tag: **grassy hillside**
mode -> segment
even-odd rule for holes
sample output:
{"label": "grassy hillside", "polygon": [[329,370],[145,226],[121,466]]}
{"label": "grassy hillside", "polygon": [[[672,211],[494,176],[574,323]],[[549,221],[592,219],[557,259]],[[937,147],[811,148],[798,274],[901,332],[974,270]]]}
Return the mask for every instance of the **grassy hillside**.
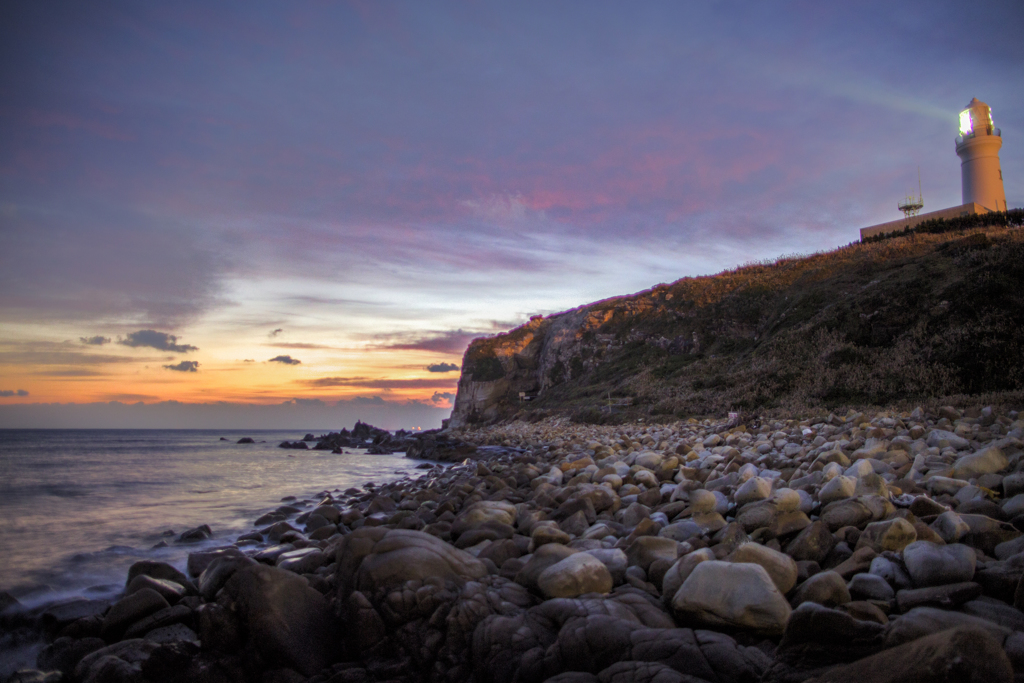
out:
{"label": "grassy hillside", "polygon": [[[998,225],[949,224],[844,247],[830,252],[746,266],[708,277],[687,278],[632,296],[609,300],[530,323],[529,332],[542,349],[532,367],[518,367],[494,352],[526,328],[474,343],[467,352],[460,392],[472,382],[535,379],[539,394],[533,402],[520,403],[516,395],[503,396],[494,407],[501,416],[537,417],[555,412],[568,413],[583,421],[615,421],[643,416],[672,418],[740,411],[835,409],[851,406],[902,404],[956,396],[1012,397],[1024,388],[1024,237],[1019,210],[989,218]],[[566,345],[567,316],[572,316],[575,338]],[[551,336],[561,326],[560,342]]]}

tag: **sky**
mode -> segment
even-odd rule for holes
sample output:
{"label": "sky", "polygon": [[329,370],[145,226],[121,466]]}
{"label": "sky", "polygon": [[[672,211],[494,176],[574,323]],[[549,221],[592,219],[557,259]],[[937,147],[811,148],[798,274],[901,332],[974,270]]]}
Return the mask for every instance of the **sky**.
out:
{"label": "sky", "polygon": [[471,339],[506,331],[531,317],[779,255],[831,249],[858,239],[859,228],[900,217],[895,204],[921,183],[926,211],[961,204],[959,162],[954,149],[959,113],[974,96],[988,103],[1005,142],[1001,157],[1008,205],[1024,207],[1024,7],[1021,3],[883,2],[456,2],[139,2],[12,0],[0,10],[0,427],[101,427],[340,428],[360,419],[388,428],[435,428],[450,412],[463,352]]}

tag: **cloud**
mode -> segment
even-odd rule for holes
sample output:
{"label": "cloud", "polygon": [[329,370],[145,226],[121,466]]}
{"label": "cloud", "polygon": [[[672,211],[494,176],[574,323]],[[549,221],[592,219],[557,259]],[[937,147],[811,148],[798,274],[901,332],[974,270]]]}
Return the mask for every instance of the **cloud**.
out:
{"label": "cloud", "polygon": [[353,398],[338,402],[339,406],[343,403],[360,406],[383,406],[388,403],[380,396],[365,397],[363,396],[358,396]]}
{"label": "cloud", "polygon": [[295,342],[291,343],[283,342],[275,343],[266,344],[264,345],[276,348],[308,350],[309,349],[315,350],[320,349],[336,349],[336,347],[325,345],[310,343]]}
{"label": "cloud", "polygon": [[455,394],[451,392],[435,392],[430,399],[433,403],[453,400],[455,398]]}
{"label": "cloud", "polygon": [[289,365],[297,365],[301,363],[301,360],[292,358],[290,355],[279,355],[271,359],[267,362],[275,362],[284,364]]}
{"label": "cloud", "polygon": [[422,388],[432,389],[437,388],[454,388],[457,382],[455,378],[442,378],[434,379],[430,378],[390,379],[386,378],[374,379],[359,377],[348,378],[344,377],[325,377],[308,380],[304,380],[303,384],[314,387],[322,388],[329,387],[361,387],[388,390]]}
{"label": "cloud", "polygon": [[25,396],[29,395],[28,391],[21,389],[16,390],[0,390],[0,397]]}
{"label": "cloud", "polygon": [[273,338],[275,337],[284,331],[283,328],[276,328],[268,334],[268,337]]}
{"label": "cloud", "polygon": [[116,343],[134,348],[143,347],[149,347],[161,350],[182,353],[199,350],[193,345],[177,344],[177,336],[153,330],[141,330],[127,334],[124,340],[120,339]]}
{"label": "cloud", "polygon": [[100,336],[95,336],[91,337],[80,337],[80,343],[88,345],[95,345],[100,346],[111,342],[111,339],[106,337]]}
{"label": "cloud", "polygon": [[459,370],[461,366],[451,363],[442,363],[429,364],[426,368],[430,373],[445,373]]}
{"label": "cloud", "polygon": [[301,407],[325,407],[329,405],[322,400],[317,398],[310,399],[304,398],[294,398],[289,401],[285,401],[282,405],[293,405]]}
{"label": "cloud", "polygon": [[159,399],[156,396],[143,394],[123,393],[117,394],[109,394],[104,396],[105,400],[109,402],[119,402],[142,403],[146,401],[151,401]]}
{"label": "cloud", "polygon": [[57,377],[100,377],[111,376],[110,373],[102,372],[85,368],[62,368],[64,369],[41,370],[30,373],[34,376]]}
{"label": "cloud", "polygon": [[254,363],[256,362],[255,359],[245,359],[241,362],[246,363]]}
{"label": "cloud", "polygon": [[199,365],[198,361],[181,361],[180,363],[169,365],[164,365],[163,367],[170,370],[184,372],[196,372]]}
{"label": "cloud", "polygon": [[70,341],[59,343],[40,340],[22,342],[0,341],[0,365],[68,365],[72,366],[129,363],[141,361],[155,361],[164,359],[151,357],[139,358],[81,351],[79,346]]}
{"label": "cloud", "polygon": [[219,401],[200,403],[169,401],[145,403],[143,395],[126,394],[110,397],[108,401],[92,403],[30,403],[23,401],[0,402],[0,428],[164,428],[227,429],[278,429],[296,433],[296,439],[305,432],[350,427],[359,419],[387,430],[420,426],[426,429],[439,427],[450,411],[447,407],[406,401],[388,401],[378,396],[362,396],[336,402],[307,399],[260,404]]}
{"label": "cloud", "polygon": [[405,334],[378,335],[377,339],[387,340],[379,342],[378,347],[399,350],[420,350],[440,353],[459,354],[463,353],[470,341],[482,335],[477,333],[467,332],[460,329],[454,331],[436,332],[421,336]]}

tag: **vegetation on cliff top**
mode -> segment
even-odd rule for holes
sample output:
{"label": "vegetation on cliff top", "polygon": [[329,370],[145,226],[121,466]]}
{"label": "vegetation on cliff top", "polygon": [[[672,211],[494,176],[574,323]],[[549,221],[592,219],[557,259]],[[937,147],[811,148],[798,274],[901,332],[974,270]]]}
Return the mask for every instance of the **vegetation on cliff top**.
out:
{"label": "vegetation on cliff top", "polygon": [[[687,278],[637,294],[579,308],[605,321],[580,333],[577,356],[556,362],[538,382],[543,388],[535,400],[524,404],[510,392],[496,404],[501,417],[538,418],[552,413],[571,414],[581,421],[600,422],[649,417],[669,419],[734,411],[841,409],[848,406],[893,405],[960,395],[990,401],[1019,400],[1024,376],[1024,233],[1012,227],[1021,225],[1024,212],[1017,211],[920,226],[904,235],[891,235],[813,255],[751,264],[710,276]],[[520,328],[500,337],[473,342],[466,354],[464,379],[491,381],[520,372],[499,361],[493,349]]]}

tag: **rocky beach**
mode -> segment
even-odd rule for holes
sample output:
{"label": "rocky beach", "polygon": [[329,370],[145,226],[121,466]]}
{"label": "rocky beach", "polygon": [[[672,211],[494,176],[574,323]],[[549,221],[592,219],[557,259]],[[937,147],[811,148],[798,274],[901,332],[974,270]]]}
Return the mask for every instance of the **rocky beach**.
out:
{"label": "rocky beach", "polygon": [[1024,442],[1024,421],[1014,409],[946,406],[905,412],[850,412],[791,419],[746,416],[732,421],[688,420],[662,424],[581,425],[562,417],[419,435],[416,457],[459,461],[387,484],[288,501],[259,518],[235,543],[191,553],[183,569],[155,561],[137,562],[126,575],[124,594],[113,601],[88,599],[27,611],[5,595],[4,630],[43,632],[49,643],[38,656],[36,670],[14,674],[15,681],[230,681],[348,683],[366,681],[593,682],[804,681],[1008,681],[1024,677]]}

